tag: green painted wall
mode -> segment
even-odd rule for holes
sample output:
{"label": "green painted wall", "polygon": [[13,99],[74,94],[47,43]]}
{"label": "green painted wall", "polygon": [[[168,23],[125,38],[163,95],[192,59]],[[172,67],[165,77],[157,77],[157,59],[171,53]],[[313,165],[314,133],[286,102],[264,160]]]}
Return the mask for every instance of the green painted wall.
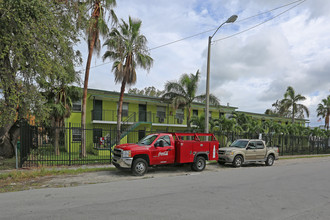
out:
{"label": "green painted wall", "polygon": [[[138,131],[141,130],[151,131],[149,130],[166,131],[185,131],[187,122],[187,108],[184,109],[184,119],[182,124],[179,124],[185,127],[177,126],[178,122],[176,116],[176,111],[171,104],[164,103],[158,98],[135,95],[131,95],[125,94],[123,102],[125,103],[129,103],[128,110],[128,116],[131,116],[135,112],[135,122],[139,121],[139,104],[146,104],[147,120],[155,124],[160,124],[159,119],[157,116],[157,106],[166,106],[166,117],[164,121],[164,126],[152,126],[142,125],[138,127],[126,137],[121,140],[122,143],[134,143],[138,141]],[[119,93],[90,89],[88,91],[86,121],[87,132],[86,135],[87,152],[94,152],[94,134],[93,129],[97,128],[102,129],[102,136],[106,136],[112,130],[116,130],[116,124],[96,124],[92,122],[92,113],[94,100],[102,100],[102,121],[117,122],[117,105],[119,97]],[[286,119],[278,117],[274,117],[262,114],[243,112],[238,113],[244,113],[251,116],[257,120],[267,120],[282,121],[282,123],[291,122],[291,119]],[[219,112],[221,112],[229,114],[237,109],[236,107],[224,106],[217,108],[213,106],[210,106],[211,116],[216,119],[219,118]],[[71,117],[66,120],[66,124],[71,123],[71,126],[80,126],[81,116],[81,112],[72,112]],[[192,109],[198,110],[198,116],[204,114],[205,104],[192,103]],[[71,152],[78,152],[81,147],[76,144],[71,144]],[[107,155],[109,155],[109,151],[105,150],[100,150],[97,152]],[[304,120],[297,120],[297,123],[304,123]],[[125,121],[127,117],[123,117],[121,121]],[[111,134],[111,138],[113,138],[115,134]]]}

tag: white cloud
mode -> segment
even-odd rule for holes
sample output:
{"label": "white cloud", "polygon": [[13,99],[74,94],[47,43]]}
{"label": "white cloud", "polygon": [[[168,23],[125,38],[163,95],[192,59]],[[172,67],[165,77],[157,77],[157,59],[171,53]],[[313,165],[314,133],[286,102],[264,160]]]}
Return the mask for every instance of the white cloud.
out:
{"label": "white cloud", "polygon": [[[329,94],[330,84],[330,32],[329,14],[330,2],[321,0],[306,1],[283,15],[252,30],[225,40],[219,41],[212,45],[211,66],[211,92],[221,99],[222,104],[229,103],[243,111],[248,111],[262,113],[277,99],[282,98],[286,88],[290,85],[299,93],[308,98],[304,103],[310,110],[311,125],[317,125],[316,107],[319,102]],[[172,1],[166,0],[153,1],[149,0],[126,0],[117,2],[118,6],[115,10],[118,16],[126,21],[129,15],[142,20],[141,32],[148,38],[149,49],[196,34],[207,30],[214,29],[210,32],[150,51],[155,63],[149,73],[143,70],[138,69],[137,84],[133,87],[141,88],[152,86],[162,89],[167,80],[177,80],[182,73],[195,73],[198,68],[202,73],[199,89],[202,94],[205,89],[207,46],[208,36],[212,34],[217,26],[233,14],[237,14],[239,18],[235,24],[225,24],[218,32],[212,40],[219,39],[246,29],[255,25],[283,11],[293,5],[247,20],[239,21],[243,19],[289,3],[287,0],[266,1],[262,0],[228,1],[220,0],[207,0],[203,1],[191,0]],[[89,87],[113,91],[119,91],[120,85],[115,85],[113,75],[110,71],[112,63],[104,65],[91,69]],[[85,60],[87,59],[86,42],[80,44]],[[102,59],[93,57],[92,66],[102,64]],[[101,56],[105,51],[103,47]]]}

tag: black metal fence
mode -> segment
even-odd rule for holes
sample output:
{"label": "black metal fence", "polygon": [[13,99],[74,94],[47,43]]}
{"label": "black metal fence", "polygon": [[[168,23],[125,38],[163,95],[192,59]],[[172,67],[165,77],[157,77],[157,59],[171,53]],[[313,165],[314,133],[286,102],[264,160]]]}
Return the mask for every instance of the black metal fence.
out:
{"label": "black metal fence", "polygon": [[[83,129],[78,125],[69,124],[64,127],[44,127],[32,126],[26,123],[21,123],[20,144],[20,167],[51,166],[74,165],[111,164],[111,150],[115,143],[116,134],[116,130],[112,127],[105,125],[97,127]],[[330,139],[325,137],[305,136],[296,136],[273,134],[262,134],[262,135],[246,133],[224,132],[216,132],[215,135],[219,141],[221,147],[227,146],[236,139],[243,138],[249,139],[254,138],[261,138],[266,141],[268,146],[275,146],[279,147],[280,155],[325,154],[330,154]],[[140,130],[128,132],[124,140],[129,143],[135,143],[145,135],[161,131],[155,131]],[[87,141],[87,156],[82,158],[81,149],[81,135],[84,131]]]}
{"label": "black metal fence", "polygon": [[300,136],[281,134],[253,134],[249,133],[221,132],[216,132],[215,135],[220,143],[220,147],[224,147],[227,146],[235,140],[238,139],[261,139],[265,141],[268,146],[274,146],[278,147],[281,156],[288,155],[301,155],[324,154],[330,154],[330,137],[306,136]]}

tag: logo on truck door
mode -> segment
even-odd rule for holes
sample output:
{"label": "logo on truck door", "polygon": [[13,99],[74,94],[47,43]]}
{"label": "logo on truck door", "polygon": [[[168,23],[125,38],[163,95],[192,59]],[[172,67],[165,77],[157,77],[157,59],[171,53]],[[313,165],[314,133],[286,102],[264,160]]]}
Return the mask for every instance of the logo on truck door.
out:
{"label": "logo on truck door", "polygon": [[168,156],[168,151],[164,151],[166,152],[160,152],[158,153],[158,157],[161,156]]}

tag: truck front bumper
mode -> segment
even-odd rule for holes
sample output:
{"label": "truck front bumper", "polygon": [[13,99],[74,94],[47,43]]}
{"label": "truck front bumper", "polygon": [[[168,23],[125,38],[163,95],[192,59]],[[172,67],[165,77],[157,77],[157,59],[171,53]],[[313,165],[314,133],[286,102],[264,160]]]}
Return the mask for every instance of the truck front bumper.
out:
{"label": "truck front bumper", "polygon": [[116,167],[116,165],[121,167],[122,168],[131,168],[132,162],[133,162],[133,158],[122,158],[114,156],[112,160],[112,162]]}
{"label": "truck front bumper", "polygon": [[228,163],[232,163],[234,159],[234,157],[230,156],[223,155],[219,155],[218,160],[220,162]]}

